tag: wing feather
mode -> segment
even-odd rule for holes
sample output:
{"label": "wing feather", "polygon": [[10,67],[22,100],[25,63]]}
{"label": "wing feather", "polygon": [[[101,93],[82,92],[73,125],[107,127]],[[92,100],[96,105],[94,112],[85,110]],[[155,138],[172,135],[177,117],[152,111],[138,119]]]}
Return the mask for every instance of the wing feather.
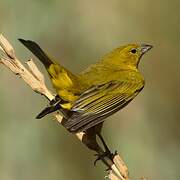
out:
{"label": "wing feather", "polygon": [[64,125],[69,131],[74,132],[84,131],[102,122],[107,117],[111,115],[121,109],[131,101],[138,93],[142,88],[142,85],[140,88],[139,84],[132,81],[122,81],[120,82],[116,81],[112,81],[107,83],[92,87],[83,93],[77,100],[74,104],[71,110],[72,112],[72,116],[66,121]]}

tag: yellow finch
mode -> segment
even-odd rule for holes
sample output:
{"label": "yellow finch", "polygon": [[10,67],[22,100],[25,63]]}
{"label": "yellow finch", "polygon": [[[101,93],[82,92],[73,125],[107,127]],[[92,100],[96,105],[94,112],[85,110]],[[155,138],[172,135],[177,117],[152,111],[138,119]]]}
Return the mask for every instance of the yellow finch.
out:
{"label": "yellow finch", "polygon": [[[63,113],[65,120],[63,124],[70,132],[75,132],[86,131],[93,135],[95,140],[96,133],[101,139],[100,132],[103,120],[126,106],[130,101],[134,99],[139,92],[143,89],[145,81],[138,69],[138,65],[141,58],[146,52],[153,47],[150,45],[136,43],[118,47],[103,57],[96,63],[90,66],[85,70],[78,74],[74,74],[55,61],[50,58],[34,41],[19,39],[34,55],[38,57],[45,66],[48,72],[54,87],[60,99],[57,104],[53,102],[51,107],[45,109],[38,117],[39,118],[52,111],[59,110]],[[97,146],[90,146],[91,149],[97,150]],[[92,131],[92,129],[97,129],[96,131]]]}

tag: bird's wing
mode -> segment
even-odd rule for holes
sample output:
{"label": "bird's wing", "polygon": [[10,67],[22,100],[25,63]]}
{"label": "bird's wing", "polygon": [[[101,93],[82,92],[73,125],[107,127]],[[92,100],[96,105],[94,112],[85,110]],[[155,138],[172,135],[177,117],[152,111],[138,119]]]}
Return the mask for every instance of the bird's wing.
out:
{"label": "bird's wing", "polygon": [[107,117],[111,115],[119,110],[129,103],[138,93],[143,87],[139,87],[139,83],[135,83],[132,81],[112,81],[107,83],[95,86],[92,87],[83,93],[75,102],[71,110],[72,111],[72,115],[64,124],[64,125],[69,131],[74,132],[84,131],[102,122]]}

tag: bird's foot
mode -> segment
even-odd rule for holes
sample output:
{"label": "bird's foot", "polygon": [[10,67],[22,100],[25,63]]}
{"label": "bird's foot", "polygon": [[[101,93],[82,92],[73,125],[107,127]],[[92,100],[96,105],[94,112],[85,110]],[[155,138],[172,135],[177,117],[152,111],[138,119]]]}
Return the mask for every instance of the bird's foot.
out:
{"label": "bird's foot", "polygon": [[105,157],[107,157],[113,161],[113,158],[115,154],[114,154],[109,151],[106,151],[102,154],[95,154],[96,158],[97,157],[95,161],[94,162],[94,167],[99,160],[104,160]]}
{"label": "bird's foot", "polygon": [[[94,161],[94,166],[96,166],[96,163],[100,160],[104,160],[105,157],[107,157],[112,160],[113,163],[114,156],[116,156],[118,154],[116,150],[115,153],[111,153],[110,151],[106,152],[108,151],[104,152],[103,154],[99,155],[100,154],[96,154],[94,155],[98,158]],[[111,165],[110,167],[107,163],[108,168],[104,170],[106,171],[107,171],[107,172],[111,170]]]}

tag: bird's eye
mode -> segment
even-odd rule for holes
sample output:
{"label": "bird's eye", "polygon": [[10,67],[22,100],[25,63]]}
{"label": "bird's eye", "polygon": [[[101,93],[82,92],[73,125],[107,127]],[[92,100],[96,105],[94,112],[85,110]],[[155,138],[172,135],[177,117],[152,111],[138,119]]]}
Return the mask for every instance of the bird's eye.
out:
{"label": "bird's eye", "polygon": [[132,48],[131,53],[135,54],[137,51],[136,49],[133,49]]}

